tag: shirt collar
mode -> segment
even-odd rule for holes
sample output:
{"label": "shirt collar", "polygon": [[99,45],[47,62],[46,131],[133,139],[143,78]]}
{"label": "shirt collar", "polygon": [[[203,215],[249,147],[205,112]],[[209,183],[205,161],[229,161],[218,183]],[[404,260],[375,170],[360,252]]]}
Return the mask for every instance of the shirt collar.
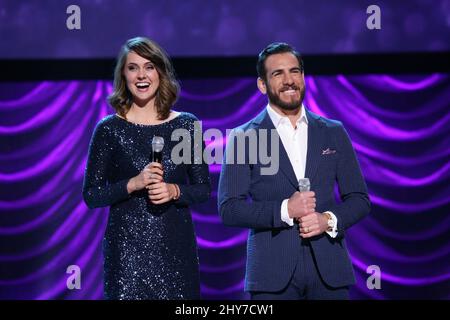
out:
{"label": "shirt collar", "polygon": [[[283,121],[289,121],[288,117],[287,116],[283,116],[278,113],[274,110],[268,103],[266,108],[270,118],[272,121],[276,129]],[[306,116],[305,109],[304,105],[302,103],[301,108],[301,114],[299,118],[296,123],[297,127],[303,120],[308,125],[308,121]]]}

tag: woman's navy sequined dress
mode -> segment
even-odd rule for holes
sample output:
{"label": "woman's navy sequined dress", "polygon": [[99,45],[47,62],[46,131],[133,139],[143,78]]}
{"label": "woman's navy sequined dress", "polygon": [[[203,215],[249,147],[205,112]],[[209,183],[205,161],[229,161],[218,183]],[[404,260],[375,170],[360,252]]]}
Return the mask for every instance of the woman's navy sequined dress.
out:
{"label": "woman's navy sequined dress", "polygon": [[[171,140],[172,132],[176,129],[183,128],[189,131],[191,139],[191,160],[195,161],[194,156],[201,157],[193,149],[199,147],[203,151],[202,138],[199,142],[194,139],[194,131],[201,137],[201,132],[194,125],[197,118],[191,114],[183,112],[173,119],[158,125],[141,125],[132,123],[115,115],[107,116],[98,123],[91,141],[83,188],[84,199],[90,208],[110,206],[109,218],[103,242],[104,262],[104,291],[106,299],[200,299],[199,266],[196,240],[189,205],[206,201],[210,194],[210,182],[207,164],[173,164],[171,157],[172,148],[180,142]],[[126,187],[129,179],[137,175],[151,160],[151,142],[154,135],[163,136],[165,143],[163,154],[164,182],[178,184],[181,192],[180,199],[160,205],[153,205],[149,201],[146,189],[129,194]]]}

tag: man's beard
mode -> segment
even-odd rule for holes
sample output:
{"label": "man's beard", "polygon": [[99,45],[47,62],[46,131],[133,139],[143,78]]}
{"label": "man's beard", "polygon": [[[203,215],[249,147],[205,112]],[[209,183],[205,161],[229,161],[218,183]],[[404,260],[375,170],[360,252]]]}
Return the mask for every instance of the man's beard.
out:
{"label": "man's beard", "polygon": [[299,99],[291,102],[287,102],[283,101],[280,97],[280,94],[278,94],[271,90],[271,89],[268,85],[267,88],[267,93],[269,101],[271,104],[279,107],[282,109],[287,110],[294,110],[300,107],[303,101],[305,93],[305,87],[300,88],[294,85],[294,86],[287,87],[283,87],[280,91],[290,90],[288,89],[300,90],[300,95]]}

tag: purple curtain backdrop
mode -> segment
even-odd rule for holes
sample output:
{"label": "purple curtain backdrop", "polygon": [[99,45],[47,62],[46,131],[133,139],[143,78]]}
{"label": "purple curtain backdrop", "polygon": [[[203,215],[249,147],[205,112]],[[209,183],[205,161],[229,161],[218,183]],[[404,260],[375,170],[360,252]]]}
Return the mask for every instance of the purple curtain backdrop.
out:
{"label": "purple curtain backdrop", "polygon": [[[305,104],[314,112],[343,122],[353,141],[367,182],[373,206],[370,216],[349,230],[347,240],[359,283],[350,291],[352,299],[450,299],[450,218],[449,214],[450,176],[450,74],[431,74],[400,76],[389,75],[331,76],[306,76],[307,91]],[[0,299],[101,299],[103,295],[101,242],[107,219],[107,209],[88,210],[82,199],[81,188],[89,141],[95,124],[113,110],[104,102],[112,87],[109,81],[72,81],[52,82],[0,83]],[[214,191],[208,203],[194,207],[193,212],[199,247],[203,298],[208,299],[247,299],[243,289],[247,230],[223,226],[217,212],[216,195],[220,165],[210,165]],[[218,128],[223,133],[257,115],[266,104],[266,98],[257,91],[255,78],[182,80],[182,96],[175,109],[195,113],[203,122],[203,129]],[[368,290],[366,268],[371,265],[378,265],[382,271],[381,290]],[[81,269],[81,290],[69,290],[66,285],[68,265],[78,265]],[[221,139],[214,141],[222,146]]]}

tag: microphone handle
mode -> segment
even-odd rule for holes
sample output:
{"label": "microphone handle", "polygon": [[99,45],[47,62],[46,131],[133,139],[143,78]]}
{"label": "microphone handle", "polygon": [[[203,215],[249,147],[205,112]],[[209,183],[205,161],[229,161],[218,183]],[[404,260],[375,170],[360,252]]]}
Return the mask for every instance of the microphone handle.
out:
{"label": "microphone handle", "polygon": [[158,152],[153,151],[152,156],[152,162],[156,162],[161,164],[162,162],[162,151]]}
{"label": "microphone handle", "polygon": [[[299,183],[298,188],[299,192],[306,192],[310,191],[310,186],[309,179],[305,178],[303,179],[299,179]],[[300,225],[300,223],[298,219],[296,218],[295,217],[294,222],[297,223],[299,227]],[[306,184],[305,182],[306,179]]]}

